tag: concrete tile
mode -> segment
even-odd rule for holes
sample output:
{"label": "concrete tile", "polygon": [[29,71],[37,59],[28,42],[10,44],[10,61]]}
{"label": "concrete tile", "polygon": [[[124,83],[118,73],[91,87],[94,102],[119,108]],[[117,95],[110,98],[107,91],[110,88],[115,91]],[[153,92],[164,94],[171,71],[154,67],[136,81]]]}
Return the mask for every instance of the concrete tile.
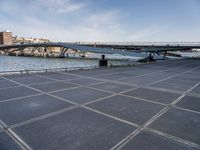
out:
{"label": "concrete tile", "polygon": [[15,81],[20,83],[23,84],[28,85],[38,83],[42,83],[49,82],[53,81],[53,80],[41,77],[32,77],[30,78],[26,79],[28,78],[19,79],[15,79]]}
{"label": "concrete tile", "polygon": [[103,81],[92,79],[84,78],[82,79],[70,80],[69,82],[82,85],[88,86],[92,84],[100,83]]}
{"label": "concrete tile", "polygon": [[157,80],[153,78],[143,77],[135,77],[137,78],[132,77],[134,78],[123,79],[125,80],[120,80],[120,82],[124,82],[129,84],[138,85],[145,86],[143,85],[149,84]]}
{"label": "concrete tile", "polygon": [[151,85],[153,87],[161,88],[166,89],[178,91],[185,92],[190,89],[193,85],[183,84],[178,83],[180,84],[178,84],[173,82],[169,80],[170,81],[167,80],[162,82],[161,82]]}
{"label": "concrete tile", "polygon": [[116,74],[119,75],[125,78],[134,77],[142,75],[141,74],[137,72],[123,72],[119,70],[120,73]]}
{"label": "concrete tile", "polygon": [[88,76],[86,77],[91,76],[95,76],[103,74],[108,74],[111,72],[106,70],[108,69],[87,69],[89,70],[85,70],[71,71],[67,73],[74,74],[84,76]]}
{"label": "concrete tile", "polygon": [[199,73],[196,73],[196,74],[192,72],[193,73],[188,73],[178,76],[180,79],[190,80],[191,81],[195,81],[199,82],[200,80],[200,78]]}
{"label": "concrete tile", "polygon": [[40,73],[35,74],[41,76],[46,76],[53,75],[62,74],[59,72],[44,72]]}
{"label": "concrete tile", "polygon": [[5,76],[6,78],[14,80],[20,79],[25,78],[23,79],[28,78],[26,79],[33,77],[33,75],[29,74],[21,74],[23,75],[19,74],[21,75],[11,75]]}
{"label": "concrete tile", "polygon": [[6,88],[10,87],[19,86],[19,85],[14,83],[10,81],[4,80],[0,80],[0,90],[2,88]]}
{"label": "concrete tile", "polygon": [[150,127],[155,129],[172,135],[195,143],[200,144],[200,121],[200,114],[176,109],[174,108],[172,108],[150,125]]}
{"label": "concrete tile", "polygon": [[144,88],[138,88],[140,89],[136,89],[125,93],[123,94],[131,96],[145,99],[153,101],[162,103],[167,104],[171,103],[172,102],[180,96],[181,95],[173,93],[167,92],[166,92],[155,90]]}
{"label": "concrete tile", "polygon": [[198,94],[200,95],[200,85],[196,87],[196,88],[191,91],[191,93]]}
{"label": "concrete tile", "polygon": [[20,146],[13,140],[12,139],[12,138],[8,136],[5,132],[0,132],[0,150],[22,150],[22,148],[20,148]]}
{"label": "concrete tile", "polygon": [[134,88],[134,86],[132,86],[121,84],[115,83],[107,82],[105,83],[100,84],[96,85],[93,85],[92,87],[103,90],[117,93],[128,90]]}
{"label": "concrete tile", "polygon": [[163,107],[162,105],[154,104],[147,102],[123,96],[116,96],[109,98],[89,105],[86,105],[92,108],[100,111],[114,116],[137,124],[143,124],[161,110]]}
{"label": "concrete tile", "polygon": [[3,128],[1,124],[0,125],[0,133]]}
{"label": "concrete tile", "polygon": [[194,84],[198,83],[198,81],[190,80],[189,80],[185,78],[176,77],[168,80],[166,81],[169,81],[171,83],[179,84],[188,85],[196,85]]}
{"label": "concrete tile", "polygon": [[15,132],[30,145],[33,149],[52,150],[58,149],[77,150],[108,150],[118,142],[124,138],[129,134],[137,128],[123,123],[104,116],[87,110],[85,109],[79,108],[77,109],[71,110],[58,115],[54,116],[35,122],[18,127],[14,129]]}
{"label": "concrete tile", "polygon": [[43,115],[57,111],[72,106],[72,104],[68,103],[50,96],[46,95],[39,95],[41,96],[36,96],[28,98],[21,99],[19,100],[0,103],[0,119],[5,123],[8,125],[10,125],[34,118]]}
{"label": "concrete tile", "polygon": [[39,92],[26,87],[22,87],[24,86],[20,87],[16,87],[4,89],[0,89],[0,101],[2,101],[10,99],[22,97],[36,94],[39,94]]}
{"label": "concrete tile", "polygon": [[[140,75],[148,74],[149,73],[154,72],[146,68],[143,68],[141,65],[140,68],[133,68],[132,70],[128,70],[133,73],[138,73]],[[138,65],[138,67],[139,67],[139,66]],[[121,71],[120,70],[120,72],[121,72]]]}
{"label": "concrete tile", "polygon": [[93,101],[100,98],[106,97],[112,94],[105,92],[103,92],[91,89],[84,87],[80,87],[82,88],[79,88],[57,92],[51,93],[54,95],[58,97],[60,97],[67,100],[81,104],[88,102]]}
{"label": "concrete tile", "polygon": [[137,68],[134,66],[125,66],[121,67],[115,67],[107,69],[110,70],[114,72],[122,72],[120,71],[127,72],[133,71]]}
{"label": "concrete tile", "polygon": [[199,111],[200,113],[200,97],[189,96],[185,96],[178,104],[175,105],[177,106],[192,110],[197,111]]}
{"label": "concrete tile", "polygon": [[118,74],[113,74],[111,75],[105,75],[95,76],[95,78],[99,79],[112,80],[116,80],[124,78],[125,77]]}
{"label": "concrete tile", "polygon": [[158,81],[158,80],[162,80],[166,78],[168,78],[172,76],[172,73],[168,72],[170,73],[166,72],[158,72],[156,73],[155,71],[155,73],[148,75],[145,76],[145,78],[149,79],[147,78],[152,79],[154,79]]}
{"label": "concrete tile", "polygon": [[196,150],[198,149],[184,144],[162,136],[156,134],[151,132],[145,131],[143,131],[135,137],[126,144],[121,150]]}
{"label": "concrete tile", "polygon": [[68,83],[56,81],[57,82],[51,82],[38,84],[34,85],[29,85],[32,87],[40,90],[46,92],[50,92],[58,90],[70,88],[74,87],[78,87],[76,85]]}
{"label": "concrete tile", "polygon": [[52,79],[61,80],[67,80],[79,78],[77,77],[72,75],[68,75],[57,73],[53,73],[55,74],[48,74],[44,76]]}

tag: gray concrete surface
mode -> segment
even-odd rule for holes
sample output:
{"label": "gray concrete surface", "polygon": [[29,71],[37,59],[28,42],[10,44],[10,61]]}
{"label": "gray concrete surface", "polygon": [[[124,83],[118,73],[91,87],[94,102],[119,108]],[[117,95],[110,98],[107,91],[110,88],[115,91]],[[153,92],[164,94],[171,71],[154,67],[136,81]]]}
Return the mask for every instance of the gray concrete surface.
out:
{"label": "gray concrete surface", "polygon": [[200,149],[200,60],[174,60],[132,67],[102,68],[104,69],[82,70],[65,72],[47,73],[42,73],[27,75],[20,75],[0,76],[0,150],[14,150],[25,149],[48,150],[107,150],[111,149],[132,150],[193,150]]}

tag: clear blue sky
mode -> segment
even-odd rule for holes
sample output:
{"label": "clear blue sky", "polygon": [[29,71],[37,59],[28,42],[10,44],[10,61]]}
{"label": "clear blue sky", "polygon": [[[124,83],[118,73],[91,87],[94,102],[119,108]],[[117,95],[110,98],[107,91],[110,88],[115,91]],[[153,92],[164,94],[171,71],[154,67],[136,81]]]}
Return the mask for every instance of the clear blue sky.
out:
{"label": "clear blue sky", "polygon": [[44,37],[56,41],[104,41],[117,42],[144,41],[200,41],[200,0],[0,0],[0,30],[8,29],[15,35],[30,37]]}

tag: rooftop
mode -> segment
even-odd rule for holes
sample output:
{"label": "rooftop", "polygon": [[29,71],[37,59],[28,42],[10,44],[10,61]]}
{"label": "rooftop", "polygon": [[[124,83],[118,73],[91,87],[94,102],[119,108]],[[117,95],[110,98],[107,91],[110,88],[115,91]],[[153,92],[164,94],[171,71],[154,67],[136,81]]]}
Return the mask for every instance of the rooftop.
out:
{"label": "rooftop", "polygon": [[200,60],[188,60],[176,60],[137,66],[133,67],[121,67],[105,69],[81,70],[78,71],[54,72],[20,75],[0,76],[0,149],[5,150],[35,149],[48,150],[107,150],[111,149],[130,150],[193,150],[200,149]]}

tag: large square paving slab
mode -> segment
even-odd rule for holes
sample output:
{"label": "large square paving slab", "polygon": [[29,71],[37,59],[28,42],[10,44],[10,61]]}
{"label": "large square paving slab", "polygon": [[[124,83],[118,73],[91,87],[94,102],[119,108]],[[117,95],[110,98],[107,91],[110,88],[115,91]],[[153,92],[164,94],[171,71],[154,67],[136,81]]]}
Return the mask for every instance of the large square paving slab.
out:
{"label": "large square paving slab", "polygon": [[182,110],[177,110],[179,109],[172,108],[150,125],[150,127],[155,129],[172,135],[195,143],[200,144],[200,115],[199,113],[195,113]]}
{"label": "large square paving slab", "polygon": [[189,96],[185,96],[180,102],[175,105],[181,107],[188,109],[196,111],[199,111],[200,113],[200,97]]}
{"label": "large square paving slab", "polygon": [[39,75],[53,79],[60,80],[67,80],[74,79],[78,78],[78,77],[71,75],[64,74],[53,72],[51,73],[44,74],[46,73],[44,73]]}
{"label": "large square paving slab", "polygon": [[123,94],[130,96],[141,98],[153,101],[162,103],[167,104],[171,103],[172,102],[180,96],[179,94],[178,94],[167,92],[150,89],[144,88],[139,88],[125,93]]}
{"label": "large square paving slab", "polygon": [[[119,71],[120,73],[119,73],[115,75],[119,75],[125,78],[136,77],[142,75],[140,73],[136,71],[137,72],[121,72],[120,71],[119,69]],[[129,69],[131,69],[130,67]]]}
{"label": "large square paving slab", "polygon": [[94,79],[85,78],[81,78],[81,79],[70,80],[69,82],[80,85],[87,86],[94,84],[97,84],[102,82],[102,81]]}
{"label": "large square paving slab", "polygon": [[27,85],[38,83],[50,82],[53,81],[53,80],[42,77],[32,77],[30,78],[25,78],[19,79],[15,79],[16,82]]}
{"label": "large square paving slab", "polygon": [[0,133],[3,129],[3,128],[1,124],[0,125]]}
{"label": "large square paving slab", "polygon": [[193,85],[189,84],[184,84],[176,83],[172,81],[168,80],[160,82],[150,85],[153,87],[160,88],[168,90],[172,90],[176,91],[185,92],[190,89]]}
{"label": "large square paving slab", "polygon": [[151,83],[157,80],[155,78],[141,77],[135,77],[137,78],[132,77],[134,78],[123,79],[125,80],[120,80],[120,82],[124,82],[130,84],[143,86]]}
{"label": "large square paving slab", "polygon": [[200,75],[199,77],[200,74],[199,73],[189,72],[190,73],[185,73],[185,74],[178,76],[182,79],[193,81],[199,82],[200,80]]}
{"label": "large square paving slab", "polygon": [[4,89],[0,89],[0,101],[4,101],[5,100],[17,98],[31,95],[39,94],[39,92],[29,88],[25,87],[21,86],[23,87],[16,87]]}
{"label": "large square paving slab", "polygon": [[19,84],[16,84],[10,81],[4,80],[0,80],[0,89],[5,88],[17,86],[19,86]]}
{"label": "large square paving slab", "polygon": [[118,93],[131,89],[135,88],[136,87],[132,86],[121,84],[109,82],[105,82],[107,83],[96,84],[98,85],[93,85],[92,87],[99,89],[108,91]]}
{"label": "large square paving slab", "polygon": [[42,95],[38,96],[35,96],[28,98],[0,103],[0,118],[5,124],[10,125],[24,121],[36,117],[47,114],[53,112],[61,110],[70,106],[72,106],[72,104],[68,103],[50,96],[46,95]]}
{"label": "large square paving slab", "polygon": [[4,132],[0,132],[0,150],[22,150],[22,148],[10,137]]}
{"label": "large square paving slab", "polygon": [[26,79],[33,77],[33,75],[29,74],[19,74],[21,75],[17,74],[19,75],[11,75],[5,76],[6,78],[14,80],[21,79],[23,79],[28,78]]}
{"label": "large square paving slab", "polygon": [[145,131],[143,131],[135,137],[126,144],[121,150],[198,150],[198,149],[187,145],[176,141],[162,136],[156,134],[151,132]]}
{"label": "large square paving slab", "polygon": [[152,117],[160,111],[163,107],[162,105],[154,104],[152,103],[139,100],[123,96],[116,96],[109,98],[102,101],[96,102],[92,104],[87,105],[87,106],[100,111],[114,116],[128,121],[137,124],[143,124]]}
{"label": "large square paving slab", "polygon": [[194,84],[198,83],[198,81],[192,80],[185,78],[181,78],[178,76],[179,77],[175,77],[167,80],[168,82],[173,83],[187,85],[196,85]]}
{"label": "large square paving slab", "polygon": [[191,91],[191,93],[200,95],[200,85],[198,86]]}
{"label": "large square paving slab", "polygon": [[29,85],[34,88],[35,88],[44,92],[50,92],[59,90],[64,89],[70,88],[77,87],[77,86],[73,84],[60,81],[56,81],[57,82],[40,83],[42,84]]}
{"label": "large square paving slab", "polygon": [[137,128],[135,127],[104,116],[81,108],[76,109],[72,110],[45,119],[18,127],[13,129],[32,149],[53,150],[96,150],[108,150],[129,134]]}
{"label": "large square paving slab", "polygon": [[99,79],[110,80],[116,80],[126,78],[124,76],[117,74],[112,74],[110,75],[109,73],[108,75],[104,75],[96,76],[95,78]]}
{"label": "large square paving slab", "polygon": [[82,76],[88,77],[89,76],[96,76],[104,74],[110,74],[114,73],[110,70],[106,69],[90,69],[89,70],[85,70],[71,71],[66,73],[68,73],[77,75]]}
{"label": "large square paving slab", "polygon": [[67,90],[56,92],[50,93],[58,97],[74,102],[81,104],[92,101],[97,100],[97,99],[106,97],[112,94],[109,93],[100,91],[99,91],[92,89],[84,87],[81,87],[79,88]]}

